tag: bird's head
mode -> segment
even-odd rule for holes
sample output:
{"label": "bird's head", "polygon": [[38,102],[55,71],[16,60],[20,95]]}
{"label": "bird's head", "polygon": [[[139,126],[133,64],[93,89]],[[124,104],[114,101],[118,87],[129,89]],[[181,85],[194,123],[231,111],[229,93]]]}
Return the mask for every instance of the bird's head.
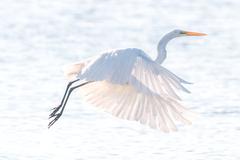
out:
{"label": "bird's head", "polygon": [[174,35],[175,37],[188,36],[205,36],[208,34],[196,32],[186,31],[177,29],[175,30],[174,30],[171,32],[173,36]]}
{"label": "bird's head", "polygon": [[177,29],[167,34],[159,41],[157,49],[158,49],[158,56],[156,60],[160,65],[165,59],[166,57],[166,46],[169,41],[177,37],[188,36],[203,36],[208,35],[204,33],[194,32],[186,31]]}

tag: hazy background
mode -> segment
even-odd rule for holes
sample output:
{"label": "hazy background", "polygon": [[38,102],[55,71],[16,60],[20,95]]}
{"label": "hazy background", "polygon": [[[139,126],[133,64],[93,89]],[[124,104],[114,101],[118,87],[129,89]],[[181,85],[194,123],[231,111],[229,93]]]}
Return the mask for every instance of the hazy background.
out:
{"label": "hazy background", "polygon": [[[240,144],[240,62],[240,9],[240,1],[234,0],[170,0],[71,0],[1,0],[0,7],[0,160],[6,160],[42,160],[51,159],[64,160],[68,159],[85,160],[99,159],[118,160],[158,160],[162,159],[187,160],[240,160],[239,148]],[[163,65],[173,72],[194,84],[187,87],[191,90],[193,94],[182,94],[185,104],[201,115],[191,126],[179,126],[179,132],[167,134],[149,128],[136,123],[117,119],[107,114],[97,111],[83,102],[76,93],[72,95],[62,118],[49,130],[47,129],[49,109],[59,104],[66,86],[67,82],[62,73],[62,66],[87,57],[96,55],[105,50],[113,48],[134,47],[141,48],[154,58],[156,54],[156,47],[159,39],[166,33],[176,28],[207,33],[208,37],[193,37],[179,38],[171,42],[168,46],[168,57]]]}

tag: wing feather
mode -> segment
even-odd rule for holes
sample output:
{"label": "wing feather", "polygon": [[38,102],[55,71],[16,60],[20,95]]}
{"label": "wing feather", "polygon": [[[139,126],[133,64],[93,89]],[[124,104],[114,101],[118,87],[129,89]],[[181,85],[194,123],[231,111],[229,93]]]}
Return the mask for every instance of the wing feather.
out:
{"label": "wing feather", "polygon": [[82,96],[86,98],[86,100],[98,108],[110,113],[119,118],[131,120],[138,121],[143,124],[146,124],[153,128],[160,128],[163,132],[176,131],[176,126],[177,120],[185,124],[190,124],[190,119],[188,119],[188,113],[189,111],[173,98],[168,98],[157,95],[153,93],[149,95],[147,95],[138,91],[132,86],[128,84],[124,85],[113,84],[106,81],[99,81],[97,82],[93,82],[86,85],[79,89]]}
{"label": "wing feather", "polygon": [[[144,57],[139,56],[138,58],[137,56],[135,63],[133,67],[132,76],[130,80],[130,82],[135,88],[141,92],[146,92],[145,88],[143,87],[147,86],[149,90],[157,94],[163,95],[175,98],[176,99],[181,100],[179,96],[176,94],[176,90],[180,89],[186,92],[190,92],[180,83],[183,81],[172,73],[161,66],[153,62],[143,58],[146,58]],[[132,79],[137,79],[135,80],[131,80]]]}
{"label": "wing feather", "polygon": [[120,113],[121,113],[121,109],[123,108],[125,100],[126,99],[128,95],[128,91],[127,87],[123,87],[123,91],[121,95],[120,95],[117,104],[118,102],[118,104],[114,110],[113,111],[113,115],[117,117],[119,117]]}
{"label": "wing feather", "polygon": [[167,123],[166,124],[168,128],[169,131],[173,130],[174,131],[178,130],[176,128],[176,126],[173,121],[172,118],[169,113],[167,109],[167,105],[166,104],[162,107],[161,108],[164,116],[165,116]]}
{"label": "wing feather", "polygon": [[141,94],[139,94],[138,108],[136,109],[135,116],[137,121],[139,121],[139,120],[141,117],[143,113],[143,108],[144,110],[143,105],[144,107],[145,97]]}

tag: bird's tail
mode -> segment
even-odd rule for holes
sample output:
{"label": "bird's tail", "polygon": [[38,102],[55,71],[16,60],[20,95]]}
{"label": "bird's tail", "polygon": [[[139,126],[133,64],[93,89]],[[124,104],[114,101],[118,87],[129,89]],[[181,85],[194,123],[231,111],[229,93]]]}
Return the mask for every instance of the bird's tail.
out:
{"label": "bird's tail", "polygon": [[90,58],[88,59],[86,59],[82,61],[73,63],[68,65],[65,65],[63,68],[64,75],[68,78],[67,79],[71,81],[77,78],[78,75],[81,74],[82,70],[89,64],[92,59]]}
{"label": "bird's tail", "polygon": [[72,80],[76,79],[76,76],[80,73],[81,73],[82,70],[85,65],[84,63],[72,63],[74,64],[67,65],[63,67],[63,70],[64,74],[67,78],[67,79],[71,81]]}

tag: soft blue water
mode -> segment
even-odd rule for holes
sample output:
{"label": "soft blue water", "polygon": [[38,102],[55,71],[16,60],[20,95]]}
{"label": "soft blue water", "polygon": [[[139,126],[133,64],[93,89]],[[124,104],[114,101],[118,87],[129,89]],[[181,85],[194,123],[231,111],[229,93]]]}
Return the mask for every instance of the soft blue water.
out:
{"label": "soft blue water", "polygon": [[[92,159],[127,160],[157,160],[161,159],[188,160],[236,160],[240,159],[239,149],[240,145],[240,70],[240,38],[240,1],[232,0],[198,0],[191,1],[183,0],[179,1],[137,0],[120,1],[106,0],[102,1],[98,0],[43,0],[39,1],[29,0],[2,0],[0,4],[0,93],[0,160],[35,159],[39,160],[54,159],[63,160],[70,159],[87,160]],[[102,112],[98,112],[93,108],[82,102],[78,95],[74,94],[69,102],[63,117],[49,130],[47,129],[49,109],[57,105],[60,101],[67,82],[62,74],[61,66],[94,55],[110,48],[137,47],[143,49],[153,57],[156,55],[156,45],[162,35],[176,28],[208,33],[207,37],[194,37],[180,38],[171,42],[168,47],[168,58],[164,64],[170,70],[195,84],[188,87],[193,93],[189,95],[182,94],[185,103],[201,116],[190,126],[179,126],[179,132],[166,134],[148,128],[137,123],[120,120]]]}

